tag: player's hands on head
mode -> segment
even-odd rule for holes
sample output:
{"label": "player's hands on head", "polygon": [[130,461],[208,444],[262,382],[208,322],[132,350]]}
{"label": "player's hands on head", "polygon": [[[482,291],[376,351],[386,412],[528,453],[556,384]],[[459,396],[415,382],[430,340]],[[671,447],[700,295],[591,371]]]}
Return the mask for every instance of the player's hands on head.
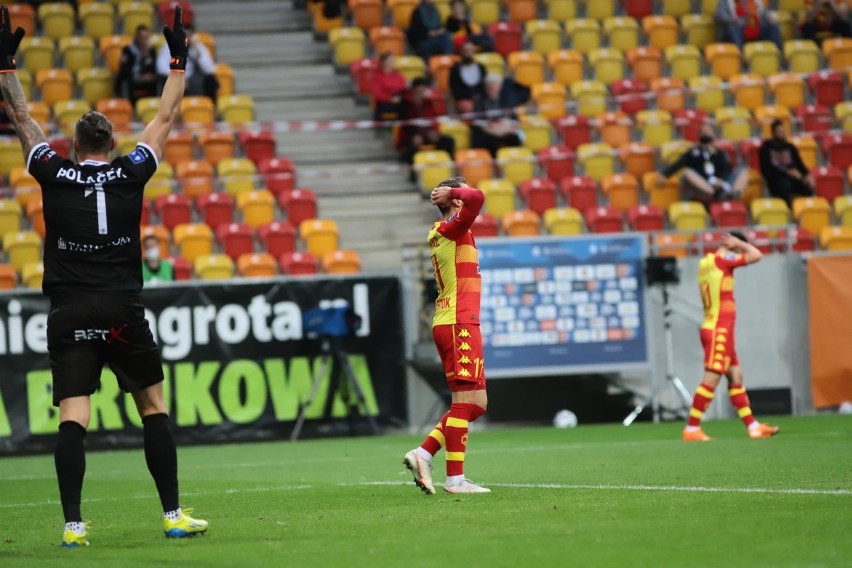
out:
{"label": "player's hands on head", "polygon": [[15,54],[20,43],[25,34],[25,30],[20,26],[12,33],[10,17],[6,5],[0,6],[0,73],[5,72],[14,71],[16,68]]}
{"label": "player's hands on head", "polygon": [[740,240],[734,236],[726,233],[727,234],[723,235],[720,241],[720,245],[730,250],[735,250],[739,249],[742,244]]}
{"label": "player's hands on head", "polygon": [[431,204],[436,206],[447,207],[452,205],[451,188],[441,186],[433,189],[430,195]]}
{"label": "player's hands on head", "polygon": [[175,6],[174,22],[172,27],[164,26],[163,33],[170,51],[170,70],[185,71],[188,56],[189,44],[182,17],[182,10],[180,6]]}

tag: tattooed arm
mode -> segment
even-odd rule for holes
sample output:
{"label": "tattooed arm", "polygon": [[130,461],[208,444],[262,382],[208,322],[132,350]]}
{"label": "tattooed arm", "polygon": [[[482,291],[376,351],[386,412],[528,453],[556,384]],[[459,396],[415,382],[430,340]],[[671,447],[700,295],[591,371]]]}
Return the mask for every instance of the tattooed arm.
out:
{"label": "tattooed arm", "polygon": [[44,132],[36,121],[30,116],[23,90],[19,80],[14,72],[0,73],[0,87],[6,107],[6,112],[11,122],[14,126],[21,143],[25,160],[29,158],[32,149],[38,144],[47,142]]}

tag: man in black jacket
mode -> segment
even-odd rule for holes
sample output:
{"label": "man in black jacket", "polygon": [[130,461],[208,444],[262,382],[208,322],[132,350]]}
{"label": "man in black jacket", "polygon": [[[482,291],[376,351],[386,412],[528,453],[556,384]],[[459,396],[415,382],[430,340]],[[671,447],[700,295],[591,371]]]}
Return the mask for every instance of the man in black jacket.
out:
{"label": "man in black jacket", "polygon": [[115,93],[117,97],[128,98],[133,105],[140,98],[157,96],[156,62],[157,54],[150,42],[151,32],[147,25],[142,24],[136,28],[133,42],[123,48],[119,73],[116,78]]}
{"label": "man in black jacket", "polygon": [[485,66],[473,59],[476,52],[475,44],[466,41],[461,47],[460,51],[461,59],[450,69],[449,80],[450,90],[458,111],[463,113],[472,111],[476,101],[485,95],[485,79],[487,72]]}
{"label": "man in black jacket", "polygon": [[759,158],[761,174],[766,182],[770,194],[774,197],[781,198],[790,206],[794,197],[814,196],[814,181],[809,175],[809,171],[803,162],[797,148],[787,140],[783,120],[777,119],[771,123],[772,137],[765,140],[759,148]]}
{"label": "man in black jacket", "polygon": [[453,52],[452,38],[442,23],[440,12],[435,4],[435,0],[421,0],[420,4],[412,12],[410,25],[407,32],[409,40],[416,53],[427,61],[432,55],[447,55]]}

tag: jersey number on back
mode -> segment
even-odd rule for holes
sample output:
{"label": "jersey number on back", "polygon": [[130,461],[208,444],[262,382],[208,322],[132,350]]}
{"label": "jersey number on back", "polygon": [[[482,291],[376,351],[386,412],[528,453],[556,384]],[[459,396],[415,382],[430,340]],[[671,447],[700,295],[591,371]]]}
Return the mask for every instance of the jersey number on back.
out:
{"label": "jersey number on back", "polygon": [[108,233],[107,216],[105,197],[105,193],[102,184],[98,183],[87,187],[84,191],[84,198],[87,198],[94,193],[96,202],[98,225],[98,234],[105,235]]}

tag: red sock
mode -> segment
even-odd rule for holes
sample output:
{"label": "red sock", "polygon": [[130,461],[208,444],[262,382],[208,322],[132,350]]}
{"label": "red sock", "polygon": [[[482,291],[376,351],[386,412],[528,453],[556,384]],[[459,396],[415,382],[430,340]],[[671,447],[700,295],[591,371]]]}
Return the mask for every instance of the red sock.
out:
{"label": "red sock", "polygon": [[469,420],[475,405],[468,403],[453,403],[448,414],[444,431],[446,439],[446,459],[447,477],[463,475],[464,458],[468,435]]}
{"label": "red sock", "polygon": [[687,425],[689,427],[699,427],[701,420],[709,405],[712,401],[714,396],[714,387],[708,385],[702,382],[696,390],[691,408],[689,414]]}
{"label": "red sock", "polygon": [[449,414],[449,411],[444,414],[430,434],[426,438],[420,446],[422,448],[433,456],[442,448],[445,442],[445,436],[444,431]]}
{"label": "red sock", "polygon": [[732,404],[737,410],[738,414],[745,425],[747,427],[756,422],[750,407],[750,402],[745,387],[741,385],[729,388],[729,396]]}

